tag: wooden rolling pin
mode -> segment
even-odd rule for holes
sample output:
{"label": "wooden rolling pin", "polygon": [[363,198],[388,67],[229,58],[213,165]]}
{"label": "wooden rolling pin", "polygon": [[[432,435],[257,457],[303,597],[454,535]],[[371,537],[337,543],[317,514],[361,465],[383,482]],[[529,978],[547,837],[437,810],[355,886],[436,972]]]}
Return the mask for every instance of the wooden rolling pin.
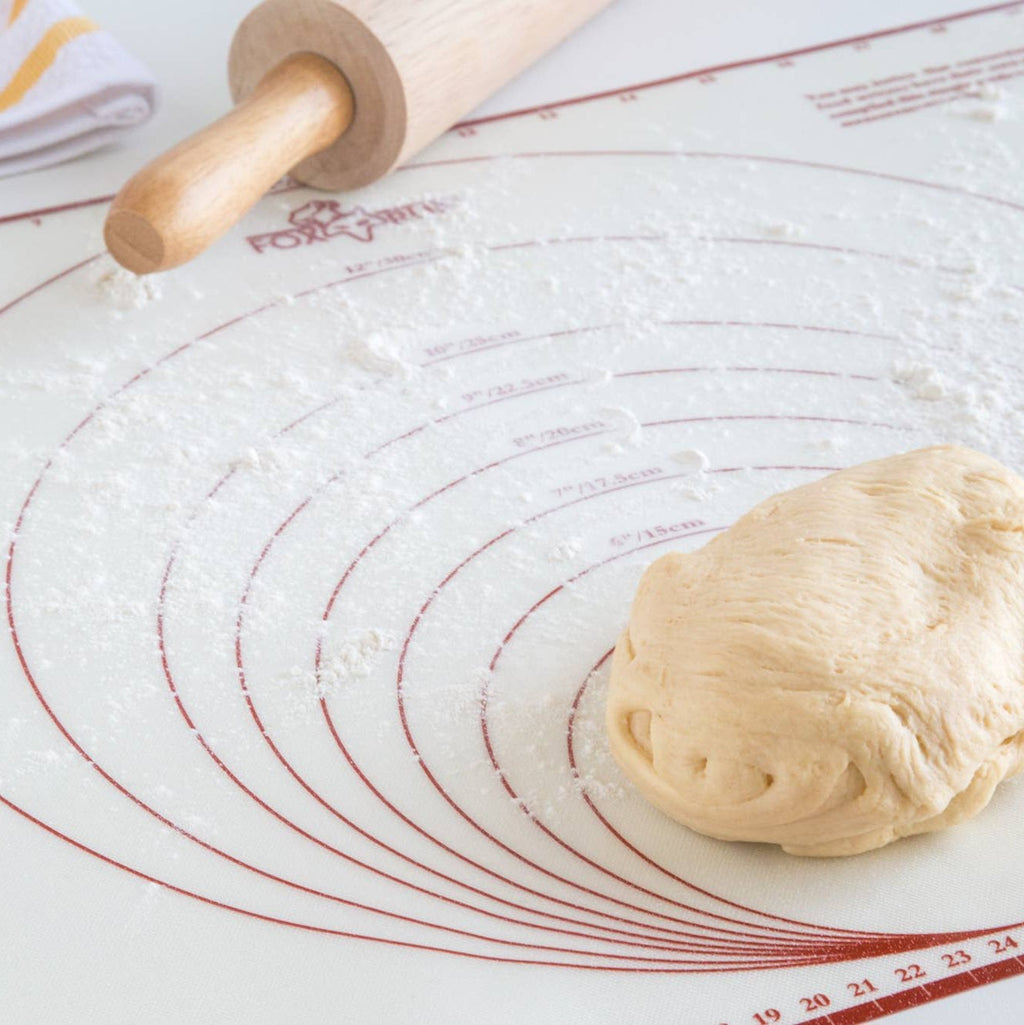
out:
{"label": "wooden rolling pin", "polygon": [[266,0],[244,19],[233,38],[229,59],[229,79],[235,110],[155,160],[124,185],[112,204],[104,230],[107,247],[118,263],[139,274],[165,270],[192,259],[225,232],[286,172],[308,185],[333,191],[368,185],[410,157],[607,4],[609,0]]}

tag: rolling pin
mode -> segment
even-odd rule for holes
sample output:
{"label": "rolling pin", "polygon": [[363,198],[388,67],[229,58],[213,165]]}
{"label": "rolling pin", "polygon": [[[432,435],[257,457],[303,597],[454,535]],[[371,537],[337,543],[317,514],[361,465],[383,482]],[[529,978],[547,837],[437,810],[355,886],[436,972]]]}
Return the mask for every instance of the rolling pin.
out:
{"label": "rolling pin", "polygon": [[303,184],[326,190],[354,189],[375,181],[422,149],[477,105],[611,1],[594,0],[266,0],[242,21],[231,44],[228,71],[235,110],[150,163],[125,184],[114,200],[103,228],[108,250],[119,263],[138,274],[170,269],[195,257],[231,227],[286,172]]}

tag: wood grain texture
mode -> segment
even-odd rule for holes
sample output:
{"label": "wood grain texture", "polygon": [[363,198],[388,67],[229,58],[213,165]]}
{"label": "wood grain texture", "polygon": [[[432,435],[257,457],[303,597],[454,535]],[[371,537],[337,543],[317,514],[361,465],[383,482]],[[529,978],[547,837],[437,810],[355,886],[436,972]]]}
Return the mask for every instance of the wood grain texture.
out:
{"label": "wood grain texture", "polygon": [[368,185],[413,155],[612,0],[344,0],[266,0],[243,20],[232,43],[228,74],[237,109],[153,162],[127,183],[115,199],[105,226],[105,239],[114,259],[138,274],[167,269],[191,259],[232,226],[276,180],[289,171],[300,181],[324,189],[349,189]]}
{"label": "wood grain texture", "polygon": [[350,130],[334,144],[292,169],[297,180],[324,189],[348,189],[368,184],[404,162],[608,4],[610,0],[302,0],[266,0],[242,22],[233,41],[229,62],[229,82],[236,101],[250,94],[267,70],[290,53],[306,50],[320,53],[343,70],[355,97],[355,117]]}
{"label": "wood grain texture", "polygon": [[269,71],[245,100],[229,114],[152,162],[124,185],[112,204],[104,229],[106,245],[117,261],[137,274],[169,269],[191,259],[230,228],[295,162],[331,144],[351,125],[354,99],[346,81],[333,64],[314,54],[294,54]]}

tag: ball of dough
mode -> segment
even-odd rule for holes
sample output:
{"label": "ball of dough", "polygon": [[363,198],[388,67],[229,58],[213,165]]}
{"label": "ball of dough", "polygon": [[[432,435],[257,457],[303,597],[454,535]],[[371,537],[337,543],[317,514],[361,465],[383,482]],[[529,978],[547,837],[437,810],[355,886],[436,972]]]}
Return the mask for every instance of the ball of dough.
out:
{"label": "ball of dough", "polygon": [[987,455],[944,445],[858,465],[767,500],[693,554],[671,553],[651,564],[639,584],[629,623],[615,650],[607,709],[610,748],[624,771],[652,803],[682,824],[716,838],[777,843],[793,855],[851,855],[971,818],[987,804],[997,784],[1024,765],[1024,481]]}

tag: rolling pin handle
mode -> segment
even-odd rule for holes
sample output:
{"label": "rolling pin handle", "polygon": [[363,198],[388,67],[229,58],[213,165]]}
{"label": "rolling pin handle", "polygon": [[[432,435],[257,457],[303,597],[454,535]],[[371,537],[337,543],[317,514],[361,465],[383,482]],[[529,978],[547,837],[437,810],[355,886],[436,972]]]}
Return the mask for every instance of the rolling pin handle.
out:
{"label": "rolling pin handle", "polygon": [[299,162],[331,145],[349,128],[354,117],[354,96],[345,78],[333,63],[314,53],[298,53],[287,57],[265,74],[251,94],[230,113],[153,161],[127,182],[115,198],[106,220],[103,237],[111,254],[123,266],[138,274],[166,270],[192,259],[233,226],[269,188]]}

